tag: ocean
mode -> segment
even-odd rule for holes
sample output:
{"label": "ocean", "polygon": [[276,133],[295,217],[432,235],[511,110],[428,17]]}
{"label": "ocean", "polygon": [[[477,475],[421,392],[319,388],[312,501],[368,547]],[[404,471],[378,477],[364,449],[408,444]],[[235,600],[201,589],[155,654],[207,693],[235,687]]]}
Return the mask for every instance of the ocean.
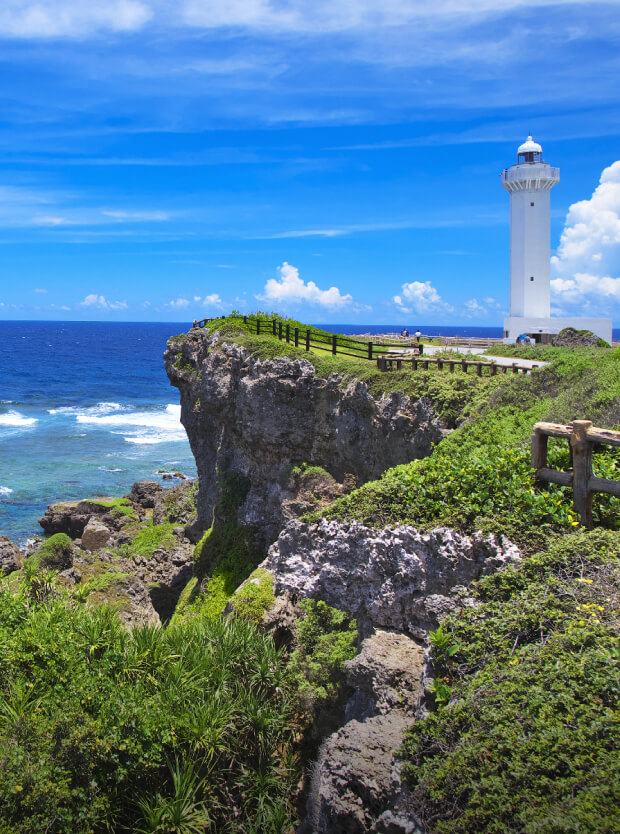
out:
{"label": "ocean", "polygon": [[176,471],[195,477],[195,464],[180,418],[179,392],[167,380],[162,357],[168,337],[187,330],[190,325],[175,323],[106,323],[0,322],[0,532],[19,544],[42,531],[37,522],[49,502],[99,495],[119,496],[129,491],[134,480],[162,478],[157,470]]}

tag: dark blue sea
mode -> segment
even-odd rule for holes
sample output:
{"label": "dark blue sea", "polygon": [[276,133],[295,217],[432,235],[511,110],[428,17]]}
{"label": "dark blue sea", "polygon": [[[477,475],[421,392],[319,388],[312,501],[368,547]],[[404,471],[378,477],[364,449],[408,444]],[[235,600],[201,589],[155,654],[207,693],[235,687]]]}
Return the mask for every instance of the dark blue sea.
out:
{"label": "dark blue sea", "polygon": [[49,502],[99,495],[123,495],[136,479],[161,479],[156,470],[172,470],[195,476],[195,466],[184,429],[180,423],[179,393],[167,380],[162,357],[168,337],[188,329],[189,325],[174,323],[96,323],[12,322],[0,322],[0,533],[21,544],[30,536],[43,532],[36,521]]}

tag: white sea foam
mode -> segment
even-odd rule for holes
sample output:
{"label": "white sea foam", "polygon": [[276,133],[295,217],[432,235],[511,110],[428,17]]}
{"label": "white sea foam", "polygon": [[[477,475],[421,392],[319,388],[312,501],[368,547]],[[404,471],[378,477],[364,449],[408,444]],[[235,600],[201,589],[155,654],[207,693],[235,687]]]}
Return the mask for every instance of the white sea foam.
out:
{"label": "white sea foam", "polygon": [[48,413],[52,415],[66,415],[79,417],[80,416],[102,416],[131,408],[128,406],[123,406],[118,403],[112,402],[102,402],[90,407],[80,406],[74,406],[62,407],[55,409],[49,409]]}
{"label": "white sea foam", "polygon": [[28,418],[19,412],[14,410],[10,410],[5,413],[0,415],[0,426],[15,428],[20,428],[32,426],[37,422],[37,418]]}
{"label": "white sea foam", "polygon": [[101,467],[97,467],[102,471],[104,471],[113,473],[125,471],[123,469],[117,468],[110,468],[102,466],[99,466]]}
{"label": "white sea foam", "polygon": [[14,491],[10,488],[5,486],[0,486],[0,497],[8,495],[12,493]]}
{"label": "white sea foam", "polygon": [[75,415],[78,423],[110,429],[115,434],[121,434],[127,442],[137,444],[153,444],[186,440],[186,434],[180,422],[180,405],[169,404],[163,409],[156,409],[148,411],[123,411],[119,413],[98,415],[93,413]]}

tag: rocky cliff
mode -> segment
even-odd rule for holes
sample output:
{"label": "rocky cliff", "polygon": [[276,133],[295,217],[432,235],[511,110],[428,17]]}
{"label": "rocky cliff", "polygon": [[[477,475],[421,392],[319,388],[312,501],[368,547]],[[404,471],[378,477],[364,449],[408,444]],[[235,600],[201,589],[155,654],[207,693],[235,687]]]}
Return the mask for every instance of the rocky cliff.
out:
{"label": "rocky cliff", "polygon": [[295,493],[290,477],[293,466],[302,463],[322,467],[339,483],[359,484],[375,478],[391,466],[427,456],[443,433],[430,402],[424,398],[414,401],[400,392],[376,400],[362,381],[344,385],[340,376],[319,377],[310,361],[280,357],[260,361],[242,346],[216,333],[195,329],[188,334],[170,339],[165,356],[166,371],[172,384],[181,391],[181,415],[196,461],[199,479],[198,520],[192,532],[195,538],[210,526],[222,489],[222,475],[233,472],[243,482],[243,496],[236,516],[239,524],[255,531],[258,546],[263,549],[275,539],[288,518],[294,515]]}

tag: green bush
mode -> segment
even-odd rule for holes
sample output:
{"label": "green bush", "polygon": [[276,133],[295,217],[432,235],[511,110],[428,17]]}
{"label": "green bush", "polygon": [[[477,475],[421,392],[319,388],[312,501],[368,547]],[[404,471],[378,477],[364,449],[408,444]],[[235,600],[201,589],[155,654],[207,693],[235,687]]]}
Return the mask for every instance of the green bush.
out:
{"label": "green bush", "polygon": [[51,536],[42,543],[29,561],[32,566],[37,568],[42,567],[62,570],[71,566],[73,546],[70,537],[63,533],[58,533]]}
{"label": "green bush", "polygon": [[620,577],[620,542],[614,532],[597,531],[566,536],[547,551],[481,581],[474,592],[480,604],[447,619],[432,641],[437,711],[413,725],[403,751],[407,761],[405,776],[413,791],[413,805],[431,834],[470,834],[473,830],[495,834],[560,834],[564,832],[613,832],[620,827],[620,783],[617,772],[617,751],[620,740],[617,714],[619,642],[617,612]]}
{"label": "green bush", "polygon": [[[4,834],[30,834],[37,832],[84,834],[96,831],[192,831],[191,819],[217,832],[276,831],[284,833],[294,821],[288,799],[296,777],[291,768],[289,686],[283,678],[281,660],[270,639],[259,634],[250,622],[239,618],[225,621],[196,619],[180,628],[141,627],[128,632],[107,607],[90,609],[55,595],[43,603],[34,603],[25,588],[14,593],[0,590],[0,800],[0,831]],[[182,813],[178,828],[169,827],[176,814]],[[162,827],[152,827],[158,818]]]}
{"label": "green bush", "polygon": [[305,615],[298,623],[298,647],[292,652],[286,672],[286,676],[294,690],[298,713],[308,717],[324,706],[341,704],[348,693],[344,665],[345,661],[354,657],[356,653],[357,632],[355,620],[336,608],[330,607],[322,600],[307,599],[299,603]]}

